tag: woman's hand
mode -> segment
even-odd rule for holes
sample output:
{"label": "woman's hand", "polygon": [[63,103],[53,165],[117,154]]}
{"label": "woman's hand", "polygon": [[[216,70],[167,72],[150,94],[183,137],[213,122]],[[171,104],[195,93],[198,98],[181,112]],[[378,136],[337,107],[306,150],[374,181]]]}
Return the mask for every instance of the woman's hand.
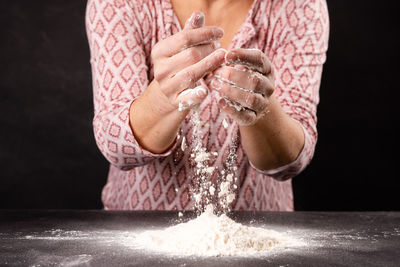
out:
{"label": "woman's hand", "polygon": [[247,126],[255,124],[264,114],[268,112],[269,98],[274,91],[274,81],[272,65],[266,56],[262,51],[253,49],[237,49],[229,51],[226,55],[226,65],[219,68],[213,73],[214,78],[211,81],[210,88],[219,92],[221,98],[218,102],[219,107],[240,125]]}
{"label": "woman's hand", "polygon": [[178,108],[182,110],[199,104],[208,94],[206,88],[200,87],[196,87],[196,83],[204,76],[220,66],[224,62],[225,50],[219,49],[220,45],[217,41],[223,36],[223,29],[216,27],[204,27],[204,15],[200,12],[194,12],[190,18],[186,23],[184,29],[180,32],[161,41],[154,46],[151,55],[154,66],[154,79],[158,84],[161,92],[168,98],[171,111]]}
{"label": "woman's hand", "polygon": [[154,78],[145,91],[131,104],[129,116],[132,132],[141,147],[153,153],[162,153],[168,150],[175,140],[181,124],[188,112],[178,112],[178,108],[182,110],[198,104],[208,95],[206,88],[196,87],[197,82],[205,75],[213,71],[224,62],[225,50],[219,50],[216,41],[222,37],[223,33],[222,29],[215,27],[204,27],[204,15],[199,12],[195,12],[188,21],[182,31],[161,41],[154,46],[151,56],[154,67]]}

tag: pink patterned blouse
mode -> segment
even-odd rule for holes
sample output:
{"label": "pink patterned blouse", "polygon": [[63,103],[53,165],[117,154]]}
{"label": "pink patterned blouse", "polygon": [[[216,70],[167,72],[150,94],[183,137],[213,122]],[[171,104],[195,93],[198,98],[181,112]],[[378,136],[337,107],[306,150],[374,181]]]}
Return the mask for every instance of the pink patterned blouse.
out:
{"label": "pink patterned blouse", "polygon": [[[91,56],[94,104],[94,114],[93,127],[97,145],[110,164],[108,180],[102,192],[102,198],[105,209],[165,210],[185,210],[193,208],[194,200],[190,195],[191,172],[189,156],[192,140],[191,133],[193,126],[188,117],[181,126],[181,136],[170,150],[163,154],[153,154],[140,147],[132,134],[128,114],[130,105],[145,89],[152,79],[151,74],[152,65],[150,54],[153,46],[159,41],[180,31],[181,27],[172,7],[170,0],[89,0],[87,5],[86,24]],[[292,188],[290,179],[283,182],[277,180],[294,177],[308,165],[313,155],[317,138],[316,121],[316,110],[319,99],[319,90],[322,66],[326,58],[329,30],[329,19],[325,0],[254,0],[246,19],[232,40],[229,48],[256,48],[264,51],[276,69],[276,89],[274,94],[287,114],[300,123],[305,135],[305,144],[299,156],[293,163],[274,170],[264,171],[258,170],[251,165],[240,143],[236,152],[236,175],[239,179],[236,197],[232,207],[235,210],[264,210],[287,211],[293,210]],[[203,143],[210,152],[218,152],[218,156],[210,162],[210,166],[224,166],[234,136],[239,134],[237,125],[227,117],[228,127],[223,127],[222,122],[226,116],[218,110],[215,94],[210,93],[200,107],[201,119],[204,123],[202,127]],[[182,136],[186,137],[187,149],[183,152],[181,148]]]}

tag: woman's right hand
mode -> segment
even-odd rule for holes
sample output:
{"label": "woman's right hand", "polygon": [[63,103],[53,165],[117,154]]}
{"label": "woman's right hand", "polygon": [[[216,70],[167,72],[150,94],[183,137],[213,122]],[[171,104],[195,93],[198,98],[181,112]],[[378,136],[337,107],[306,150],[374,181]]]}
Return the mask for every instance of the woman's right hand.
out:
{"label": "woman's right hand", "polygon": [[206,88],[198,87],[194,90],[186,90],[196,87],[196,83],[207,74],[219,67],[224,62],[225,50],[221,49],[218,41],[223,35],[223,30],[218,27],[204,27],[204,15],[200,12],[194,12],[185,25],[183,30],[157,43],[154,47],[151,54],[152,60],[154,67],[154,82],[158,83],[159,90],[167,97],[169,103],[166,105],[170,111],[175,110],[179,107],[180,110],[192,107],[200,103],[208,94]]}
{"label": "woman's right hand", "polygon": [[131,104],[129,115],[132,132],[141,147],[155,153],[161,153],[167,151],[176,139],[180,126],[188,111],[179,112],[178,110],[189,108],[202,102],[207,95],[206,87],[192,89],[201,78],[218,68],[225,60],[225,50],[219,49],[216,43],[223,35],[222,29],[215,27],[204,27],[204,15],[199,12],[194,12],[182,31],[161,41],[154,46],[151,56],[154,68],[154,78],[145,91]]}

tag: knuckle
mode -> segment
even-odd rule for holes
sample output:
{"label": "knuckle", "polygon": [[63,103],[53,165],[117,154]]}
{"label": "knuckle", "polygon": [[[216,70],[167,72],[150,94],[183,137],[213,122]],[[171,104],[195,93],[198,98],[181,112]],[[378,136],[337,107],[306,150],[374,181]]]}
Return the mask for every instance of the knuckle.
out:
{"label": "knuckle", "polygon": [[208,55],[212,53],[218,48],[216,44],[215,43],[214,41],[213,43],[206,45],[204,49],[206,55]]}
{"label": "knuckle", "polygon": [[246,124],[250,124],[253,120],[253,116],[254,117],[251,111],[247,111],[247,110],[243,112],[242,111],[241,117],[242,123]]}
{"label": "knuckle", "polygon": [[274,93],[275,89],[274,87],[270,87],[272,88],[268,88],[267,91],[267,95],[268,97],[272,95]]}
{"label": "knuckle", "polygon": [[178,42],[184,45],[188,45],[190,41],[190,38],[188,33],[184,31],[179,35],[179,37]]}
{"label": "knuckle", "polygon": [[263,73],[268,74],[272,71],[271,70],[270,64],[265,55],[261,58],[262,62]]}
{"label": "knuckle", "polygon": [[197,62],[201,60],[202,58],[202,56],[199,50],[195,48],[192,48],[188,49],[188,52],[190,59],[194,61],[195,62]]}
{"label": "knuckle", "polygon": [[261,111],[265,111],[263,110],[267,109],[268,105],[268,100],[264,99],[261,101],[260,100],[260,105],[258,110]]}
{"label": "knuckle", "polygon": [[261,96],[262,95],[257,94],[256,99],[254,103],[254,108],[256,111],[260,111],[266,108],[267,104],[266,100]]}
{"label": "knuckle", "polygon": [[262,102],[258,96],[260,95],[254,95],[253,100],[252,107],[257,110],[258,109],[262,106]]}
{"label": "knuckle", "polygon": [[260,78],[255,75],[252,75],[250,79],[251,79],[251,85],[253,90],[256,91],[257,91],[258,87],[259,89],[260,82]]}
{"label": "knuckle", "polygon": [[159,81],[160,80],[164,79],[167,76],[168,72],[166,68],[161,67],[157,65],[155,66],[154,67],[154,78]]}
{"label": "knuckle", "polygon": [[271,96],[274,92],[275,91],[275,87],[272,85],[268,84],[267,87],[266,85],[264,91],[266,92],[264,93],[267,97]]}
{"label": "knuckle", "polygon": [[253,120],[253,116],[254,117],[252,112],[251,111],[247,111],[245,112],[246,116],[245,114],[246,122],[249,123]]}
{"label": "knuckle", "polygon": [[154,77],[156,80],[160,80],[162,77],[162,72],[158,66],[154,66]]}
{"label": "knuckle", "polygon": [[247,98],[246,99],[246,104],[251,107],[252,107],[256,104],[257,100],[256,96],[253,94],[248,94]]}
{"label": "knuckle", "polygon": [[226,78],[227,80],[231,80],[232,78],[232,71],[229,69],[225,68],[224,70],[223,68],[221,75],[222,73],[222,77]]}
{"label": "knuckle", "polygon": [[257,50],[256,53],[257,53],[257,57],[262,58],[260,59],[264,61],[264,58],[265,54],[260,50]]}
{"label": "knuckle", "polygon": [[209,40],[213,39],[214,38],[214,34],[213,31],[208,29],[209,30],[204,31],[201,35],[201,39],[206,41]]}
{"label": "knuckle", "polygon": [[195,74],[194,72],[190,70],[191,71],[186,71],[185,76],[191,83],[195,81]]}

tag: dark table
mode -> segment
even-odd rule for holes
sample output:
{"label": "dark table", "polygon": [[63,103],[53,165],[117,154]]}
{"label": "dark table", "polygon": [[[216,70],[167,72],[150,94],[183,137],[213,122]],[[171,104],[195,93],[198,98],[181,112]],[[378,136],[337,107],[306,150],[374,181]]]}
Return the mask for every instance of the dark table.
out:
{"label": "dark table", "polygon": [[[342,213],[332,212],[234,212],[228,216],[239,222],[249,225],[268,228],[286,233],[304,242],[305,246],[276,250],[258,256],[246,257],[181,257],[164,255],[127,246],[126,240],[131,240],[132,235],[147,229],[157,229],[178,223],[177,212],[145,211],[140,212],[134,211],[127,212],[121,211],[38,211],[26,210],[10,211],[2,210],[0,214],[0,266],[169,266],[324,266],[400,266],[400,212],[365,212],[361,213],[347,212]],[[193,213],[185,212],[184,221],[194,217]]]}

